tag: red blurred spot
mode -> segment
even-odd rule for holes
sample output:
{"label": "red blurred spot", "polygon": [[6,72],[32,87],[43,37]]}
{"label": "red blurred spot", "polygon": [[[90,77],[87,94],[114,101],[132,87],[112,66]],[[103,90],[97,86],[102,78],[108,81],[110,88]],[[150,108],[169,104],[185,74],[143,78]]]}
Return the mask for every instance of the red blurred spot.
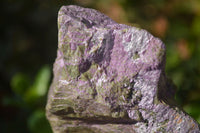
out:
{"label": "red blurred spot", "polygon": [[153,26],[153,31],[156,36],[160,37],[164,37],[166,32],[168,28],[168,22],[167,18],[163,17],[165,16],[161,16],[159,17],[154,21]]}
{"label": "red blurred spot", "polygon": [[186,60],[190,58],[190,51],[189,50],[187,41],[183,39],[179,39],[181,40],[178,40],[176,44],[177,46],[178,52],[180,56],[181,59]]}

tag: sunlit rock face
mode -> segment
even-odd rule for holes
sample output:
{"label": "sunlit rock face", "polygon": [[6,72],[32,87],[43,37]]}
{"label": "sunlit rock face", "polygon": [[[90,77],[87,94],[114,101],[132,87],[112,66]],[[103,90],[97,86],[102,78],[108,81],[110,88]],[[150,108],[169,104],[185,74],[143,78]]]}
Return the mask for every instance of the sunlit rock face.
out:
{"label": "sunlit rock face", "polygon": [[152,36],[151,34],[144,30],[122,24],[118,24],[103,14],[95,10],[76,6],[63,6],[60,10],[58,16],[58,46],[57,57],[53,67],[54,77],[49,92],[46,110],[47,117],[55,133],[145,133],[158,133],[162,132],[177,133],[200,133],[198,125],[192,118],[176,107],[173,101],[175,92],[173,84],[166,78],[164,69],[165,67],[165,46],[159,39]]}

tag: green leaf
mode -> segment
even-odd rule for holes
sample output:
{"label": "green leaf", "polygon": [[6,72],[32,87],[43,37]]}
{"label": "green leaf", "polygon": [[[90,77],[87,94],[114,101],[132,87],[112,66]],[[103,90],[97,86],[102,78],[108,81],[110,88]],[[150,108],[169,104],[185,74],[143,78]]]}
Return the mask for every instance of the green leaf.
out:
{"label": "green leaf", "polygon": [[28,89],[30,85],[30,80],[28,76],[22,73],[18,73],[14,75],[11,81],[11,86],[13,91],[17,94],[22,96]]}
{"label": "green leaf", "polygon": [[196,16],[193,21],[192,26],[192,30],[195,35],[199,36],[200,34],[200,16]]}
{"label": "green leaf", "polygon": [[168,45],[166,53],[167,54],[166,61],[166,70],[167,72],[174,68],[176,68],[181,62],[181,60],[180,60],[178,52],[174,51],[176,50],[176,47],[173,45]]}
{"label": "green leaf", "polygon": [[28,122],[28,130],[29,128],[30,132],[35,133],[50,133],[52,132],[49,124],[45,116],[45,114],[44,110],[39,110],[39,109],[37,110],[29,117]]}
{"label": "green leaf", "polygon": [[49,66],[46,66],[42,67],[36,77],[36,78],[35,82],[33,86],[38,96],[44,96],[46,93],[48,89],[50,79],[51,73],[50,68]]}
{"label": "green leaf", "polygon": [[183,109],[190,115],[199,122],[200,114],[199,113],[200,107],[198,103],[194,104],[189,104],[184,106]]}
{"label": "green leaf", "polygon": [[199,117],[198,116],[197,120],[200,125],[200,114]]}
{"label": "green leaf", "polygon": [[26,101],[30,103],[34,102],[38,100],[38,98],[42,98],[41,97],[46,95],[49,85],[49,83],[51,75],[50,67],[49,66],[45,66],[41,68],[38,73],[35,79],[35,81],[32,86],[31,86],[27,92],[25,97]]}

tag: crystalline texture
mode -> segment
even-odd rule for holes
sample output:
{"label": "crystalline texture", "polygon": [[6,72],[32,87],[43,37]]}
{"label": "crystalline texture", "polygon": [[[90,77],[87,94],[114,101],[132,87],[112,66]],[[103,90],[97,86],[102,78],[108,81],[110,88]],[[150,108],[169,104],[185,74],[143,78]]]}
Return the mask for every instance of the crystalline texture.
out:
{"label": "crystalline texture", "polygon": [[200,132],[198,124],[192,118],[176,107],[173,99],[175,93],[173,84],[166,78],[164,70],[165,68],[165,46],[159,39],[152,36],[151,34],[144,30],[122,24],[118,24],[103,14],[95,10],[76,6],[63,6],[60,10],[58,16],[59,41],[56,61],[54,64],[54,78],[49,91],[48,102],[46,107],[47,113],[47,117],[55,133],[77,132],[84,133],[132,133],[171,132],[183,133],[187,132],[196,133]]}

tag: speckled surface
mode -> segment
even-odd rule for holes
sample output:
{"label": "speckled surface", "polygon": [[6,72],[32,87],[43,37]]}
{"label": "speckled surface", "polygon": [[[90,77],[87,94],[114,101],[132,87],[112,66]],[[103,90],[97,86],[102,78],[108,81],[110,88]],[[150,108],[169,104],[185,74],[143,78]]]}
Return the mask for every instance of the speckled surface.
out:
{"label": "speckled surface", "polygon": [[163,132],[176,133],[200,133],[199,126],[192,118],[177,107],[173,99],[175,92],[173,84],[165,75],[165,46],[160,39],[154,37],[145,30],[116,23],[108,17],[95,10],[76,6],[62,6],[58,14],[58,46],[57,57],[54,66],[54,78],[50,87],[46,109],[47,117],[55,133],[145,133],[159,133]]}

